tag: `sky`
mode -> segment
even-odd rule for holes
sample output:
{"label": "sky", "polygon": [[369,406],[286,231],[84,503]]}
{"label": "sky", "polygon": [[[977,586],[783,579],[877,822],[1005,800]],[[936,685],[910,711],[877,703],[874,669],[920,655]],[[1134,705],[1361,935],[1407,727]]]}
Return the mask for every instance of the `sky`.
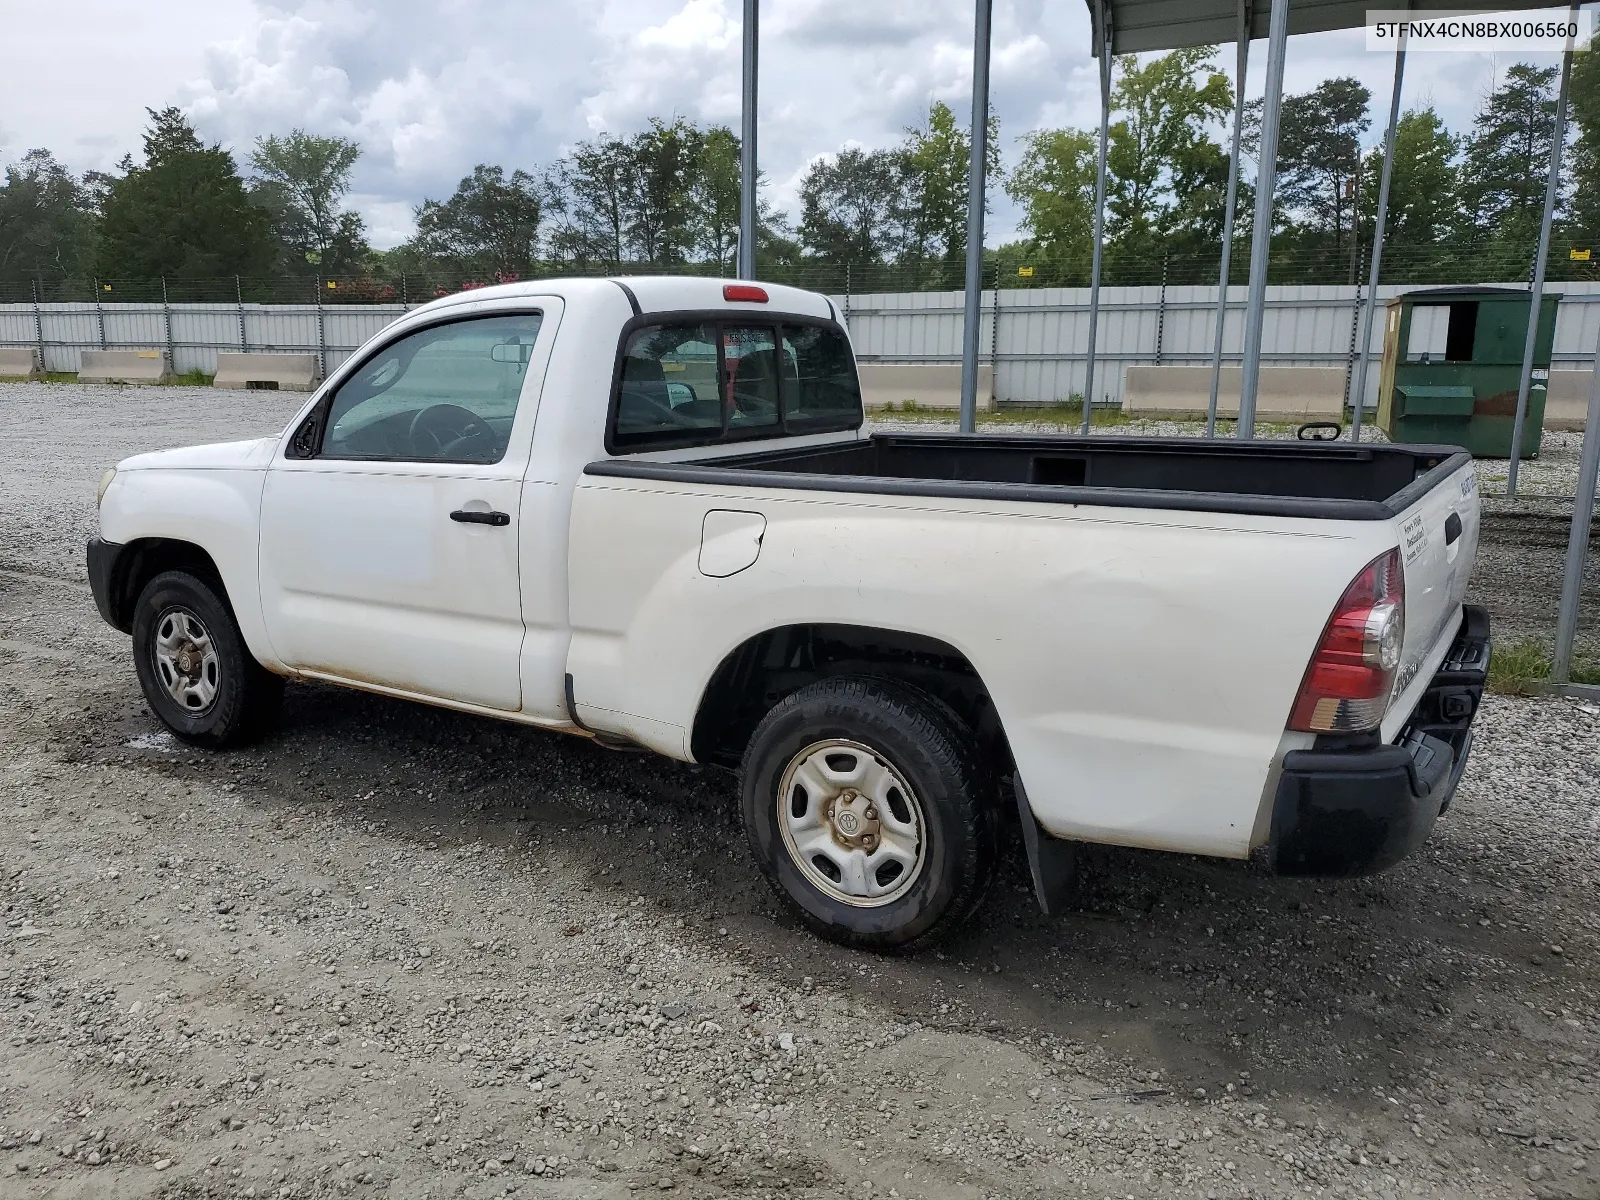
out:
{"label": "sky", "polygon": [[[7,14],[8,65],[0,75],[0,165],[42,145],[76,171],[110,168],[139,145],[147,108],[180,105],[205,137],[230,147],[244,168],[254,137],[297,128],[355,138],[363,148],[349,202],[365,216],[372,244],[386,249],[411,235],[413,207],[425,197],[444,198],[479,161],[535,169],[600,132],[628,134],[654,115],[738,125],[741,0],[161,0],[142,6],[122,0],[72,0],[68,3],[16,5]],[[970,116],[973,0],[762,0],[759,156],[772,202],[794,214],[799,180],[810,162],[845,145],[889,146],[938,99]],[[1095,126],[1098,116],[1097,82],[1084,0],[995,0],[991,84],[1007,164],[1015,160],[1018,135],[1038,127]],[[1380,139],[1392,82],[1393,56],[1368,50],[1360,30],[1291,38],[1286,90],[1307,91],[1325,78],[1354,74],[1373,92],[1372,144]],[[1466,130],[1491,80],[1513,60],[1483,54],[1417,53],[1408,59],[1404,107],[1433,103],[1453,130]],[[1016,236],[1016,209],[995,188],[986,241],[992,246]],[[1254,44],[1246,92],[1260,95],[1267,46]],[[1227,45],[1218,58],[1231,77],[1235,51]],[[1528,57],[1552,65],[1558,55]]]}

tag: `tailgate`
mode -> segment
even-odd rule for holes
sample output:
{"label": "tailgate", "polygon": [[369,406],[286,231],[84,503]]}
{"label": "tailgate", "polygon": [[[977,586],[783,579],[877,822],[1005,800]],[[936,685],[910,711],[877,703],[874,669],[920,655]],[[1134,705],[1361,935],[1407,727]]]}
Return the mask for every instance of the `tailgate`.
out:
{"label": "tailgate", "polygon": [[1479,502],[1474,464],[1467,462],[1396,519],[1405,578],[1405,634],[1393,701],[1381,727],[1385,741],[1392,741],[1410,714],[1456,634],[1477,548],[1479,533]]}

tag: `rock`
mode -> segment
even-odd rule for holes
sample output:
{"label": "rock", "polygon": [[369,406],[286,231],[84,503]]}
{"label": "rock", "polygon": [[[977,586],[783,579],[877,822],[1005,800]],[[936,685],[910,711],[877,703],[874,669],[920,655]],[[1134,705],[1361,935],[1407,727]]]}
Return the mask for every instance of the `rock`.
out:
{"label": "rock", "polygon": [[188,949],[176,949],[173,954],[174,958],[180,961],[186,961],[190,956]]}
{"label": "rock", "polygon": [[661,1007],[660,1014],[668,1020],[675,1020],[689,1013],[689,1005],[680,999],[669,1002]]}
{"label": "rock", "polygon": [[158,1172],[164,1171],[172,1166],[172,1160],[168,1158],[158,1159],[154,1164],[154,1169]]}

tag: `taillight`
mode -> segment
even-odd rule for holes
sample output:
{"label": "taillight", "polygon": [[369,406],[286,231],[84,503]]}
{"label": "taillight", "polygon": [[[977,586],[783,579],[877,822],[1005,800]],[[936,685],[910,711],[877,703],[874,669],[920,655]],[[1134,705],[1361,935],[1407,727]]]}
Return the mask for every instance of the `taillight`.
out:
{"label": "taillight", "polygon": [[723,289],[724,301],[735,302],[745,302],[766,303],[770,300],[768,294],[764,288],[758,286],[743,284],[726,284]]}
{"label": "taillight", "polygon": [[1404,634],[1404,574],[1398,548],[1378,557],[1360,573],[1341,598],[1323,634],[1293,706],[1288,728],[1305,732],[1359,732],[1377,727],[1388,707],[1395,671],[1399,664]]}

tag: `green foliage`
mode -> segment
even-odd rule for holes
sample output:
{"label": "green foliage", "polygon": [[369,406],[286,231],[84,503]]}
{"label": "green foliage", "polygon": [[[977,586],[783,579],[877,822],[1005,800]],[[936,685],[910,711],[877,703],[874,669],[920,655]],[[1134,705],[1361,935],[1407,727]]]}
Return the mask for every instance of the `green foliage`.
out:
{"label": "green foliage", "polygon": [[1573,183],[1571,212],[1575,244],[1581,248],[1600,249],[1600,55],[1592,51],[1574,55],[1569,90],[1570,117],[1576,133],[1570,160],[1570,170]]}
{"label": "green foliage", "polygon": [[233,275],[263,275],[270,271],[276,254],[268,213],[249,199],[231,154],[216,145],[206,146],[177,107],[148,111],[152,120],[144,138],[145,162],[140,166],[125,158],[122,176],[111,181],[104,203],[96,272],[106,278],[147,279],[165,276],[199,278]]}
{"label": "green foliage", "polygon": [[1220,160],[1225,182],[1226,164],[1207,132],[1208,124],[1225,119],[1231,110],[1234,96],[1226,76],[1211,68],[1216,49],[1208,45],[1176,50],[1140,65],[1134,56],[1119,57],[1111,98],[1113,112],[1122,115],[1110,125],[1108,151],[1107,236],[1132,252],[1146,249],[1179,206],[1178,196],[1188,201],[1198,182],[1213,178]]}
{"label": "green foliage", "polygon": [[538,244],[542,207],[539,183],[520,169],[507,176],[502,167],[479,164],[459,184],[454,194],[445,201],[426,200],[416,211],[418,232],[411,246],[422,255],[438,260],[444,260],[484,277],[517,278],[535,273],[538,265]]}
{"label": "green foliage", "polygon": [[96,221],[92,191],[72,176],[47,150],[34,149],[6,168],[4,185],[0,187],[0,278],[14,279],[80,273],[90,265]]}
{"label": "green foliage", "polygon": [[1360,166],[1360,139],[1370,126],[1370,91],[1352,76],[1326,80],[1310,92],[1286,97],[1282,105],[1278,150],[1278,202],[1308,229],[1318,233],[1335,256],[1348,255],[1356,184]]}
{"label": "green foliage", "polygon": [[1023,208],[1022,227],[1029,235],[1034,254],[1021,256],[1039,260],[1017,264],[1035,267],[1034,278],[1056,282],[1074,282],[1087,276],[1090,263],[1097,147],[1093,134],[1078,130],[1037,130],[1022,137],[1023,150],[1020,161],[1005,182],[1005,192]]}
{"label": "green foliage", "polygon": [[251,196],[272,213],[274,230],[284,249],[288,270],[303,273],[313,267],[318,274],[347,274],[358,270],[368,251],[362,219],[356,213],[340,210],[340,201],[349,192],[351,171],[362,151],[357,143],[344,138],[315,136],[297,128],[286,136],[257,137],[250,162],[256,174]]}
{"label": "green foliage", "polygon": [[1464,234],[1491,233],[1498,240],[1518,239],[1526,241],[1536,234],[1544,200],[1556,103],[1554,90],[1558,72],[1556,67],[1537,68],[1525,63],[1513,63],[1498,86],[1491,91],[1466,140],[1461,168],[1461,223]]}
{"label": "green foliage", "polygon": [[1499,642],[1495,645],[1491,659],[1488,684],[1491,690],[1504,694],[1524,696],[1534,694],[1538,685],[1548,679],[1551,669],[1551,658],[1544,646],[1535,639],[1524,638]]}

